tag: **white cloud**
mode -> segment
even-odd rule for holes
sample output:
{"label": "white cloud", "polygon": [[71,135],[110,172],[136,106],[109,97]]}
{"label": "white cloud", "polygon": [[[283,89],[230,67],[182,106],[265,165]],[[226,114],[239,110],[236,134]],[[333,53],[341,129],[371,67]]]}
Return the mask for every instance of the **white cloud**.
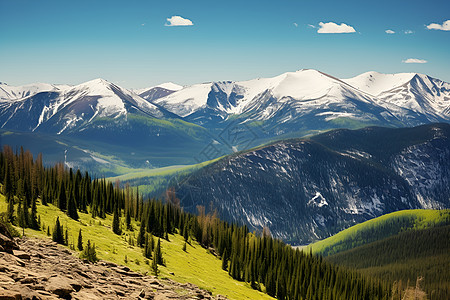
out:
{"label": "white cloud", "polygon": [[316,28],[316,26],[311,24],[308,24],[308,26],[312,28]]}
{"label": "white cloud", "polygon": [[404,34],[412,34],[415,32],[411,30],[406,30],[405,29]]}
{"label": "white cloud", "polygon": [[167,23],[165,23],[165,26],[190,26],[194,25],[192,21],[188,19],[184,18],[180,16],[173,16],[169,18],[167,18]]}
{"label": "white cloud", "polygon": [[434,23],[432,23],[426,26],[427,28],[427,29],[431,30],[432,29],[437,30],[450,31],[450,20],[449,20],[442,22],[442,25]]}
{"label": "white cloud", "polygon": [[422,64],[427,63],[427,60],[421,59],[412,58],[408,58],[408,59],[402,61],[403,63],[407,63],[408,64],[413,63]]}
{"label": "white cloud", "polygon": [[384,31],[387,33],[388,34],[395,34],[395,31],[389,29]]}
{"label": "white cloud", "polygon": [[296,27],[298,27],[298,24],[294,22],[293,25]]}
{"label": "white cloud", "polygon": [[335,23],[331,22],[326,23],[320,22],[319,25],[320,27],[317,32],[320,33],[351,33],[356,32],[354,28],[352,26],[342,23],[339,25]]}

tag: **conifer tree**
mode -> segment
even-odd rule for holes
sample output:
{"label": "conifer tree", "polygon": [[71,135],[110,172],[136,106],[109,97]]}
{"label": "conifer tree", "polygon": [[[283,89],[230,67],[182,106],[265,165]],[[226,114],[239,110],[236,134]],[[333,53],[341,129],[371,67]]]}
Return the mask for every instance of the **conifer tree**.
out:
{"label": "conifer tree", "polygon": [[66,227],[64,241],[64,245],[66,245],[66,247],[69,243],[68,230]]}
{"label": "conifer tree", "polygon": [[153,247],[153,237],[152,235],[147,233],[145,236],[144,254],[145,257],[150,259],[152,255]]}
{"label": "conifer tree", "polygon": [[70,193],[69,191],[69,197],[67,203],[67,215],[71,218],[78,221],[79,217],[77,210],[77,206],[75,198],[75,192],[73,189]]}
{"label": "conifer tree", "polygon": [[[154,252],[152,263],[152,267],[151,265],[152,272],[154,275],[154,276],[158,277],[159,273],[158,266],[156,259],[156,253],[155,254]],[[155,248],[155,253],[156,251],[156,250]]]}
{"label": "conifer tree", "polygon": [[145,242],[145,227],[144,220],[142,220],[140,225],[139,232],[137,238],[137,245],[142,248]]}
{"label": "conifer tree", "polygon": [[54,242],[61,244],[65,244],[63,233],[63,229],[61,225],[60,224],[59,217],[57,217],[53,231],[53,233],[52,238]]}
{"label": "conifer tree", "polygon": [[113,220],[112,229],[115,234],[120,235],[121,235],[120,220],[119,213],[119,209],[117,205],[116,203],[113,216]]}
{"label": "conifer tree", "polygon": [[91,246],[91,241],[88,239],[86,247],[85,246],[80,256],[81,259],[85,259],[91,262],[95,262],[98,261],[97,254],[96,256],[95,244],[92,244]]}
{"label": "conifer tree", "polygon": [[36,230],[40,228],[37,216],[37,209],[36,200],[34,197],[33,200],[31,202],[31,209],[30,222],[30,226],[31,228]]}
{"label": "conifer tree", "polygon": [[10,163],[6,162],[5,167],[4,181],[3,190],[4,194],[8,197],[12,196],[13,191],[11,190],[13,189],[11,175],[9,168],[9,164]]}
{"label": "conifer tree", "polygon": [[17,210],[21,210],[20,218],[22,218],[22,222],[23,228],[29,227],[30,223],[30,220],[29,213],[27,205],[26,206],[27,201],[25,199],[20,201],[19,200],[19,205],[22,204],[21,207],[22,208]]}
{"label": "conifer tree", "polygon": [[164,261],[163,259],[161,245],[160,238],[158,238],[158,240],[157,244],[155,248],[154,255],[154,260],[156,260],[156,263],[160,265],[164,265]]}
{"label": "conifer tree", "polygon": [[82,232],[81,228],[80,228],[78,236],[78,240],[77,247],[79,251],[82,251],[83,249]]}
{"label": "conifer tree", "polygon": [[126,215],[126,225],[128,230],[131,230],[132,229],[131,222],[131,214],[130,209],[128,209]]}
{"label": "conifer tree", "polygon": [[7,200],[8,204],[7,209],[7,220],[12,224],[14,224],[14,197],[10,195],[12,194],[7,194]]}
{"label": "conifer tree", "polygon": [[228,261],[226,255],[226,250],[225,250],[222,256],[222,269],[226,271],[227,271],[228,267]]}
{"label": "conifer tree", "polygon": [[64,181],[65,180],[61,180],[60,189],[59,187],[58,202],[58,208],[61,210],[66,210],[67,206],[67,199],[65,186]]}
{"label": "conifer tree", "polygon": [[25,235],[24,230],[27,226],[27,221],[24,212],[23,206],[24,206],[22,202],[24,201],[19,201],[19,203],[17,213],[18,224],[22,229],[23,233],[21,234]]}

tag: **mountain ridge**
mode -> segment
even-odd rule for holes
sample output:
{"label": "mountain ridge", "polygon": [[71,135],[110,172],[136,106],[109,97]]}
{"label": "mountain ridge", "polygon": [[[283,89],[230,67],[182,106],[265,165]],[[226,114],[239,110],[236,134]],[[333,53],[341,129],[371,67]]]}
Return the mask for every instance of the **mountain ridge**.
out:
{"label": "mountain ridge", "polygon": [[234,154],[226,157],[178,180],[177,194],[184,209],[195,211],[196,204],[217,209],[220,216],[229,221],[242,222],[254,230],[261,230],[266,225],[274,236],[297,245],[327,237],[349,226],[386,213],[403,209],[424,208],[450,208],[450,180],[450,125],[444,123],[408,128],[393,129],[372,127],[359,130],[336,130],[307,139],[295,139],[280,141]]}

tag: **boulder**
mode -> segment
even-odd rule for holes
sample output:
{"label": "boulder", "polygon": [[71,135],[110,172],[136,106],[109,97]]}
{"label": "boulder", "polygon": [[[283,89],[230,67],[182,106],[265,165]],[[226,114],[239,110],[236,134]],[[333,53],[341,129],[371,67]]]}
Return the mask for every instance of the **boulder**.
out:
{"label": "boulder", "polygon": [[1,225],[0,227],[0,245],[2,248],[3,249],[2,252],[12,253],[13,250],[18,250],[19,248],[13,239],[1,232]]}
{"label": "boulder", "polygon": [[71,284],[70,285],[71,280],[65,277],[58,275],[59,276],[52,277],[48,280],[46,285],[45,290],[49,292],[57,295],[62,298],[66,299],[70,299],[71,298],[71,294],[74,290]]}
{"label": "boulder", "polygon": [[22,297],[21,293],[17,291],[7,290],[1,290],[0,293],[0,300],[11,300],[22,299]]}
{"label": "boulder", "polygon": [[30,254],[27,253],[23,251],[17,250],[12,250],[12,254],[17,257],[21,259],[23,259],[30,260],[31,258]]}

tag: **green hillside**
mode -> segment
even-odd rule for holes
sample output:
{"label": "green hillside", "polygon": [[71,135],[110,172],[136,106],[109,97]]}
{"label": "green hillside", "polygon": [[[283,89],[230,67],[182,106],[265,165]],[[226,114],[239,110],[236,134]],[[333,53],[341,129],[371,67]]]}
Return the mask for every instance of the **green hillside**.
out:
{"label": "green hillside", "polygon": [[433,227],[442,226],[450,224],[450,210],[405,210],[388,214],[356,225],[342,231],[337,234],[318,242],[312,244],[307,247],[308,251],[312,250],[313,252],[324,256],[328,256],[379,240],[404,232],[411,230],[424,229]]}
{"label": "green hillside", "polygon": [[177,182],[191,173],[203,167],[220,159],[220,156],[219,158],[192,165],[177,165],[152,169],[129,169],[127,170],[123,169],[124,174],[106,179],[112,182],[119,180],[123,186],[127,184],[134,188],[138,188],[140,193],[147,197],[160,197],[170,185],[174,186],[179,182]]}
{"label": "green hillside", "polygon": [[74,250],[83,248],[83,258],[93,261],[99,258],[130,266],[133,270],[173,279],[182,282],[191,282],[216,294],[223,294],[232,299],[262,299],[271,296],[281,299],[389,299],[392,285],[386,281],[365,276],[355,271],[337,266],[323,259],[294,249],[280,240],[273,239],[267,231],[261,236],[249,232],[248,228],[220,220],[215,213],[205,213],[205,207],[198,207],[198,214],[186,213],[179,207],[179,201],[172,192],[167,193],[167,201],[144,200],[141,195],[127,187],[121,188],[104,179],[93,179],[86,171],[83,175],[79,170],[66,169],[62,163],[49,168],[43,166],[41,156],[35,161],[29,152],[14,153],[10,147],[5,147],[0,154],[0,182],[3,195],[0,200],[0,218],[3,223],[18,226],[25,229],[25,234],[43,237],[52,236],[52,240]]}
{"label": "green hillside", "polygon": [[402,282],[403,288],[407,285],[414,286],[418,277],[422,277],[421,288],[429,295],[429,299],[450,299],[450,225],[446,225],[425,229],[409,230],[390,237],[348,250],[325,258],[329,261],[352,268],[356,269],[367,275],[382,278],[391,282],[397,281],[398,283]]}
{"label": "green hillside", "polygon": [[[269,295],[253,290],[248,283],[237,281],[230,277],[227,271],[222,270],[222,261],[198,244],[195,240],[188,244],[186,252],[182,251],[184,240],[180,234],[169,235],[169,241],[161,239],[163,255],[167,266],[160,266],[160,277],[169,278],[182,283],[188,282],[195,284],[216,294],[224,295],[232,299],[273,299]],[[75,248],[80,228],[85,242],[89,239],[95,242],[97,256],[101,259],[128,266],[132,270],[143,273],[151,273],[149,260],[143,257],[142,249],[134,244],[138,233],[139,223],[132,220],[133,231],[127,230],[122,221],[122,235],[117,235],[112,232],[112,215],[107,214],[105,219],[92,218],[90,214],[79,213],[80,219],[76,221],[70,218],[63,212],[51,204],[45,206],[38,203],[37,210],[41,223],[41,227],[52,229],[58,216],[64,228],[68,228],[69,247]],[[46,234],[46,230],[34,230],[26,227],[25,235],[34,237],[52,239]],[[0,213],[6,212],[7,206],[4,195],[0,195]]]}

